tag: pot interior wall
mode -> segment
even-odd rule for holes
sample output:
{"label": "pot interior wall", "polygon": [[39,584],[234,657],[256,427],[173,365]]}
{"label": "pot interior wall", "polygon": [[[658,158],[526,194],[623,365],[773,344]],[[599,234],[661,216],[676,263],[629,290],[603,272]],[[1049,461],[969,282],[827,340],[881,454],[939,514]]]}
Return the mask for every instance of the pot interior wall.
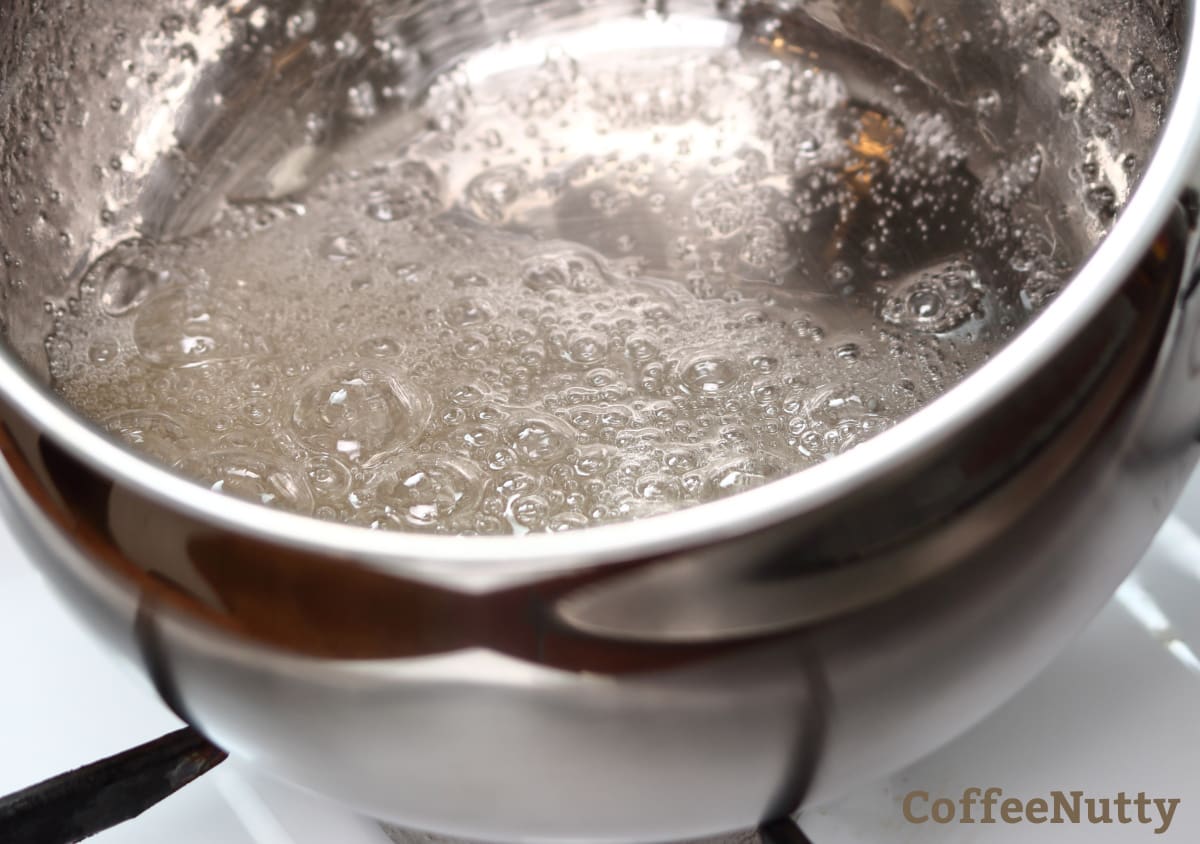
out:
{"label": "pot interior wall", "polygon": [[[463,54],[512,34],[572,27],[589,18],[654,13],[714,15],[744,24],[744,38],[796,40],[818,50],[827,44],[853,59],[840,69],[863,90],[891,83],[898,65],[951,109],[974,116],[988,102],[973,153],[986,160],[989,146],[1041,150],[1047,241],[1057,256],[1076,263],[1092,248],[1133,186],[1170,102],[1181,47],[1182,7],[1167,0],[1021,3],[1004,0],[822,0],[810,3],[674,2],[498,2],[483,0],[285,0],[237,3],[113,0],[16,0],[0,9],[0,251],[3,255],[0,313],[6,342],[30,368],[47,378],[44,342],[57,308],[68,307],[87,265],[114,244],[132,236],[171,238],[205,228],[224,202],[275,198],[300,186],[279,176],[303,161],[311,174],[349,137],[411,108],[433,76]],[[368,119],[353,104],[368,89],[377,106]]]}

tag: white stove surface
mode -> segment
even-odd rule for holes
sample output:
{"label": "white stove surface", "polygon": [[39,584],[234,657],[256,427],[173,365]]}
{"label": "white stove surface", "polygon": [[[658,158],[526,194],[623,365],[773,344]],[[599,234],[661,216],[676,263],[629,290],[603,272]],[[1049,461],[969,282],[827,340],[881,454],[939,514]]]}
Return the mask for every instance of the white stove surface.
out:
{"label": "white stove surface", "polygon": [[[800,823],[814,844],[935,844],[1159,842],[1200,842],[1200,479],[1198,475],[1142,563],[1087,631],[1038,679],[979,726],[921,762],[829,805],[807,811]],[[0,523],[0,651],[5,677],[0,703],[0,795],[166,733],[181,725],[150,692],[122,669],[70,616]],[[104,844],[390,844],[392,840],[377,823],[264,778],[231,760],[140,816],[91,840]],[[902,796],[915,789],[956,799],[969,786],[1003,788],[1005,796],[1031,798],[1071,789],[1102,797],[1121,792],[1182,799],[1167,832],[1155,835],[1154,825],[909,824],[901,813]],[[395,836],[408,843],[429,839],[415,833]]]}

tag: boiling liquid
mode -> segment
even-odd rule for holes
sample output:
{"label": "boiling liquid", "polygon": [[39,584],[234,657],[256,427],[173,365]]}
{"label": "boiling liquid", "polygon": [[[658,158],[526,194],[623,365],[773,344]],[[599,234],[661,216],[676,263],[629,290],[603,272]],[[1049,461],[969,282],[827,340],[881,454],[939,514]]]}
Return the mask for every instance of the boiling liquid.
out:
{"label": "boiling liquid", "polygon": [[[1025,241],[1012,216],[1039,173],[1037,152],[995,160],[984,174],[968,166],[969,139],[957,136],[945,114],[905,104],[859,102],[837,74],[746,42],[736,49],[726,24],[675,18],[632,20],[538,42],[514,42],[478,55],[436,79],[421,110],[375,128],[341,151],[318,183],[290,201],[232,204],[206,235],[176,243],[125,242],[95,263],[47,344],[56,389],[116,435],[217,490],[302,513],[374,527],[485,535],[568,529],[655,514],[738,492],[838,455],[914,412],[987,358],[1058,285],[1062,270]],[[272,175],[285,181],[310,158],[303,149]]]}

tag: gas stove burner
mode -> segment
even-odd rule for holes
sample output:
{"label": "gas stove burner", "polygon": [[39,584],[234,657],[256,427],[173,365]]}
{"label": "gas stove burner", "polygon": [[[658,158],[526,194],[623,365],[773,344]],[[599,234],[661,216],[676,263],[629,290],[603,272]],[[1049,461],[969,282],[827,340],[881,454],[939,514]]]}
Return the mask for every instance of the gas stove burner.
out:
{"label": "gas stove burner", "polygon": [[[787,816],[777,820],[766,823],[754,829],[749,829],[710,838],[678,843],[681,844],[813,844],[812,840],[803,832],[794,817]],[[383,830],[395,844],[469,844],[463,840],[430,834],[388,825],[384,825]]]}
{"label": "gas stove burner", "polygon": [[[73,770],[0,798],[0,839],[6,844],[73,844],[126,821],[131,820],[224,761],[228,755],[189,726],[123,752]],[[812,844],[791,816],[786,816],[752,830],[690,844]],[[383,829],[396,844],[467,844],[458,840],[384,825]]]}
{"label": "gas stove burner", "polygon": [[128,750],[25,788],[0,799],[0,839],[7,844],[65,844],[82,840],[137,816],[225,760],[228,755],[191,728],[184,728]]}

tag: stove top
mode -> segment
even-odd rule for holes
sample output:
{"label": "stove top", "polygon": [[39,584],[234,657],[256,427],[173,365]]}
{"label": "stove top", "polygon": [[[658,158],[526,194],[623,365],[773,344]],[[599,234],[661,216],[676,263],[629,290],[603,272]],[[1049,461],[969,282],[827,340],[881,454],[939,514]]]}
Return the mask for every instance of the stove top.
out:
{"label": "stove top", "polygon": [[[887,841],[891,844],[991,844],[995,842],[1200,842],[1200,634],[1200,474],[1135,572],[1085,633],[1035,681],[982,724],[919,763],[827,805],[805,811],[800,824],[814,844]],[[180,724],[131,671],[122,671],[64,609],[0,523],[0,649],[7,678],[0,711],[0,795],[179,728]],[[102,844],[415,844],[449,844],[447,838],[385,826],[271,780],[232,759],[137,818],[89,840]],[[1181,800],[1167,830],[1156,835],[1155,824],[1009,824],[910,823],[904,815],[905,796],[917,790],[956,801],[971,788],[1003,788],[1003,796],[1028,800],[1060,791],[1083,791],[1087,796],[1145,795]],[[750,832],[723,837],[722,844],[758,840]],[[914,803],[916,817],[929,811],[926,803]]]}

